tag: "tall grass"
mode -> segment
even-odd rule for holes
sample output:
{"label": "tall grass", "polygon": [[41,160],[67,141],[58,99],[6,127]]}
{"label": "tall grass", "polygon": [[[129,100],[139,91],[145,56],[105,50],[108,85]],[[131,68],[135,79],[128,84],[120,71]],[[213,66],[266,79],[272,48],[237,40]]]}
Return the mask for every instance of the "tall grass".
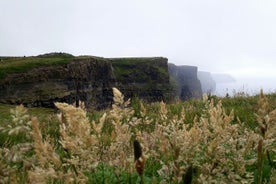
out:
{"label": "tall grass", "polygon": [[[91,114],[87,112],[84,106],[77,107],[64,103],[55,103],[59,113],[55,116],[51,115],[41,118],[39,113],[34,113],[30,110],[20,105],[10,111],[11,118],[6,117],[0,124],[0,135],[5,138],[2,142],[0,150],[0,183],[273,183],[276,179],[275,173],[276,165],[275,161],[276,153],[276,110],[272,95],[267,97],[261,92],[259,96],[252,99],[222,99],[206,96],[200,101],[177,102],[173,104],[166,104],[162,102],[151,104],[146,104],[137,100],[131,104],[118,89],[113,88],[114,102],[111,109]],[[250,106],[250,113],[237,115],[240,111],[244,111],[243,107]]]}

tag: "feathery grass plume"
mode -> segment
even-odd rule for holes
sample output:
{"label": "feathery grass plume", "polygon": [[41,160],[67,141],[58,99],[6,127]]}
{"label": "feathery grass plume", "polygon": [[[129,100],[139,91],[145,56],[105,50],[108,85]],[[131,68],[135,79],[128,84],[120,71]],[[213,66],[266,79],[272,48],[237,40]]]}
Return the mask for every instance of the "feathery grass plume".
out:
{"label": "feathery grass plume", "polygon": [[[171,180],[177,183],[181,181],[181,177],[184,169],[181,165],[182,162],[187,155],[186,154],[189,149],[187,145],[189,139],[187,132],[187,126],[185,123],[184,119],[168,119],[165,117],[168,111],[165,104],[161,102],[161,109],[160,120],[158,120],[159,124],[157,124],[153,133],[154,138],[152,139],[155,140],[157,145],[156,147],[159,153],[159,157],[162,157],[162,160],[159,161],[162,166],[160,170],[158,170],[158,174],[164,178],[163,182],[170,182]],[[185,147],[188,150],[181,149]],[[184,142],[185,139],[187,142]],[[181,151],[183,151],[181,155]]]}
{"label": "feathery grass plume", "polygon": [[0,184],[14,183],[18,183],[16,182],[18,178],[16,174],[17,168],[15,166],[11,166],[7,160],[6,159],[7,153],[8,155],[10,151],[6,148],[0,148]]}
{"label": "feathery grass plume", "polygon": [[[100,147],[98,137],[93,133],[93,129],[92,124],[89,120],[86,114],[86,111],[80,107],[75,107],[71,105],[64,103],[55,103],[56,107],[61,111],[62,115],[60,121],[60,137],[61,135],[60,143],[65,151],[69,157],[64,160],[72,169],[75,174],[75,181],[82,182],[86,182],[88,178],[86,177],[84,173],[90,172],[94,170],[98,166],[99,160]],[[102,126],[96,127],[95,123],[94,125],[95,131],[101,131]]]}
{"label": "feathery grass plume", "polygon": [[[206,158],[209,162],[209,164],[204,164],[201,167],[202,174],[200,175],[201,181],[212,179],[208,181],[215,179],[222,182],[249,182],[253,180],[253,173],[249,172],[245,169],[247,165],[251,165],[252,161],[246,159],[247,155],[250,155],[250,153],[245,151],[247,148],[252,146],[252,142],[247,142],[248,139],[252,139],[255,140],[254,132],[247,129],[241,124],[233,124],[232,122],[234,118],[234,114],[233,110],[228,116],[225,112],[220,101],[215,105],[213,99],[207,104],[208,108],[208,116],[201,119],[201,124],[205,124],[206,128],[203,128],[205,138],[204,143],[207,147],[207,152]],[[203,175],[207,175],[204,178]],[[221,174],[223,173],[227,175]]]}
{"label": "feathery grass plume", "polygon": [[162,120],[166,120],[167,118],[168,111],[166,105],[162,100],[159,104],[160,106],[160,115]]}
{"label": "feathery grass plume", "polygon": [[130,146],[129,140],[131,140],[132,134],[131,134],[129,125],[125,124],[123,124],[120,122],[113,122],[113,130],[111,134],[110,145],[107,152],[109,154],[105,155],[108,157],[110,166],[117,167],[130,173],[132,173],[132,166],[131,168],[132,163],[131,159],[132,157],[131,144]]}
{"label": "feathery grass plume", "polygon": [[269,111],[269,104],[267,98],[263,93],[263,91],[262,89],[259,96],[258,105],[258,110],[256,116],[257,116],[257,120],[259,124],[260,131],[262,136],[265,137],[265,134],[267,130],[267,125],[268,127],[266,120],[266,116],[268,115]]}
{"label": "feathery grass plume", "polygon": [[259,124],[259,131],[258,131],[260,135],[258,143],[257,152],[257,183],[262,183],[264,179],[263,178],[263,170],[265,158],[267,159],[269,163],[272,168],[275,168],[274,164],[270,157],[271,152],[274,152],[275,155],[276,153],[276,109],[270,111],[270,108],[269,103],[267,97],[263,94],[263,90],[261,90],[259,97],[258,104],[258,108],[256,116],[257,120]]}
{"label": "feathery grass plume", "polygon": [[[12,121],[5,124],[0,128],[0,132],[5,134],[5,141],[3,145],[1,145],[0,152],[0,179],[3,175],[3,181],[6,181],[6,183],[16,183],[20,182],[20,174],[16,171],[18,171],[18,167],[26,168],[26,163],[29,163],[31,159],[29,154],[33,147],[31,143],[29,143],[32,134],[31,130],[30,117],[28,113],[26,108],[22,105],[16,107],[10,110]],[[22,173],[26,172],[24,170]]]}
{"label": "feathery grass plume", "polygon": [[32,118],[32,127],[33,133],[34,147],[38,163],[37,166],[34,166],[33,169],[28,171],[28,176],[30,184],[31,183],[45,183],[50,179],[58,179],[59,177],[58,168],[61,167],[62,163],[58,154],[56,154],[53,147],[48,141],[44,141],[41,134],[39,127],[39,123],[37,119],[38,118]]}
{"label": "feathery grass plume", "polygon": [[112,109],[109,113],[110,118],[112,118],[115,122],[122,121],[122,123],[124,123],[129,122],[129,121],[132,117],[134,113],[134,110],[130,107],[130,99],[129,99],[126,101],[124,101],[124,97],[122,93],[116,88],[112,88],[113,90],[113,95],[114,95],[113,99],[114,103],[112,105]]}
{"label": "feathery grass plume", "polygon": [[22,105],[18,105],[20,106],[16,106],[15,109],[11,109],[10,111],[12,119],[12,122],[3,127],[0,127],[0,131],[9,133],[7,134],[9,135],[13,135],[17,136],[18,135],[22,135],[28,139],[31,138],[30,131],[31,133],[31,123],[29,114],[27,113],[27,109]]}
{"label": "feathery grass plume", "polygon": [[[134,172],[133,161],[134,160],[133,155],[133,148],[131,143],[135,134],[139,127],[144,121],[139,118],[134,117],[134,112],[133,108],[129,105],[131,100],[123,101],[124,97],[118,89],[113,88],[114,98],[114,103],[111,110],[107,114],[107,122],[111,123],[111,127],[110,144],[106,153],[106,158],[108,158],[108,164],[113,168],[115,168],[114,173],[117,178],[120,178],[121,173],[127,172],[130,179],[133,172]],[[144,122],[147,122],[146,117]]]}
{"label": "feathery grass plume", "polygon": [[10,149],[5,149],[3,150],[5,154],[3,156],[7,162],[15,164],[19,164],[23,162],[24,160],[28,159],[27,156],[27,155],[33,148],[32,144],[30,143],[18,143],[9,148]]}
{"label": "feathery grass plume", "polygon": [[[196,182],[200,183],[217,181],[221,183],[238,182],[251,182],[253,179],[253,173],[246,170],[246,166],[253,163],[245,158],[249,155],[248,147],[251,147],[252,142],[246,142],[250,139],[255,140],[252,136],[252,131],[242,128],[243,126],[239,124],[233,124],[234,114],[233,110],[228,116],[223,108],[220,100],[216,105],[212,99],[206,101],[206,109],[200,118],[195,118],[192,125],[186,124],[184,118],[173,118],[164,122],[164,118],[160,117],[159,123],[152,134],[157,141],[156,142],[159,146],[158,151],[162,159],[161,163],[162,167],[157,173],[164,178],[164,182],[168,182],[172,181],[181,183],[183,174],[187,172],[187,168],[191,165],[199,169],[199,173],[192,177]],[[237,146],[237,144],[241,145],[243,146]]]}
{"label": "feathery grass plume", "polygon": [[140,113],[142,117],[146,117],[147,113],[147,110],[142,102],[140,102]]}
{"label": "feathery grass plume", "polygon": [[[49,142],[49,140],[44,141],[39,128],[37,118],[32,119],[33,134],[36,156],[38,158],[38,162],[37,166],[34,166],[34,169],[28,172],[29,177],[29,181],[33,181],[35,183],[46,182],[87,183],[88,179],[85,174],[94,170],[98,164],[98,159],[97,154],[99,153],[97,137],[92,134],[92,129],[85,110],[80,107],[77,108],[71,105],[64,103],[55,103],[56,107],[61,111],[60,122],[60,139],[59,141],[66,156],[60,157],[55,151],[53,147]],[[100,127],[97,127],[96,131],[100,131]]]}
{"label": "feathery grass plume", "polygon": [[60,167],[62,163],[58,154],[56,154],[54,149],[52,145],[46,140],[46,141],[43,140],[39,127],[39,123],[37,119],[36,117],[32,118],[32,125],[33,133],[34,147],[36,154],[36,155],[41,166],[47,168],[50,163],[51,166],[51,164],[56,167]]}
{"label": "feathery grass plume", "polygon": [[120,106],[124,104],[124,95],[116,88],[114,87],[112,88],[113,92],[113,100],[115,105]]}

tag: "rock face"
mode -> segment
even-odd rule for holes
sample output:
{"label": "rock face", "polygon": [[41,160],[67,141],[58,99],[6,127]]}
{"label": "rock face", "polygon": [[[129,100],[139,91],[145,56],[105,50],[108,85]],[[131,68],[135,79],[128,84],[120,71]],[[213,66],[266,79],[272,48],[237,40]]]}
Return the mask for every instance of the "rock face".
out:
{"label": "rock face", "polygon": [[17,73],[9,74],[5,79],[0,81],[0,103],[20,104],[22,103],[31,107],[52,107],[54,106],[53,102],[59,101],[63,102],[72,103],[78,100],[84,101],[88,107],[103,108],[109,105],[112,99],[112,94],[111,87],[114,83],[115,79],[112,70],[111,63],[103,60],[100,61],[94,58],[89,59],[75,60],[66,65],[51,66],[35,68],[23,73]]}
{"label": "rock face", "polygon": [[216,83],[214,79],[212,78],[212,74],[209,72],[202,71],[198,71],[198,75],[197,73],[198,78],[200,81],[202,89],[202,92],[208,94],[213,94],[211,93],[215,92],[216,88]]}
{"label": "rock face", "polygon": [[186,65],[181,66],[177,66],[173,64],[170,63],[168,66],[169,72],[171,78],[171,82],[174,88],[174,92],[176,96],[177,96],[182,100],[186,100],[192,98],[199,98],[203,95],[202,94],[201,84],[197,77],[197,67],[193,66],[184,66]]}
{"label": "rock face", "polygon": [[111,59],[92,57],[86,57],[82,58],[74,58],[66,64],[59,65],[43,66],[36,67],[25,72],[15,73],[10,73],[4,78],[0,80],[0,103],[19,104],[23,104],[30,107],[53,107],[56,101],[72,103],[78,100],[84,101],[87,108],[98,109],[102,109],[109,106],[113,100],[112,87],[116,87],[123,92],[126,97],[137,97],[148,101],[169,100],[173,95],[171,86],[169,82],[168,66],[166,58],[137,58]]}
{"label": "rock face", "polygon": [[113,67],[116,80],[116,85],[121,92],[128,98],[134,97],[138,97],[149,102],[159,101],[163,100],[164,101],[169,101],[173,98],[172,87],[170,83],[168,69],[168,59],[161,57],[155,57],[153,58],[117,58],[110,59]]}

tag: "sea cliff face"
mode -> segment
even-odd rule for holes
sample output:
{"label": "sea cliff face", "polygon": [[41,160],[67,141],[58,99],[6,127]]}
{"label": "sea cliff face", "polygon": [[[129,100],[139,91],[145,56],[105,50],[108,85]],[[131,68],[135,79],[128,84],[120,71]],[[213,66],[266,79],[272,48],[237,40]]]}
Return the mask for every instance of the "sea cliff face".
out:
{"label": "sea cliff face", "polygon": [[171,82],[174,87],[174,90],[175,96],[179,97],[182,100],[186,100],[192,98],[201,98],[202,96],[202,91],[201,84],[197,77],[197,70],[198,70],[196,66],[185,66],[187,65],[177,66],[175,65],[170,63],[168,66],[169,70],[169,73],[171,77]]}
{"label": "sea cliff face", "polygon": [[163,101],[170,101],[173,97],[173,91],[172,87],[170,83],[168,69],[168,59],[161,57],[155,57],[151,58],[114,58],[110,59],[113,67],[116,80],[116,86],[127,98],[138,97],[148,102]]}
{"label": "sea cliff face", "polygon": [[23,104],[30,107],[54,107],[53,103],[57,101],[71,103],[80,100],[84,102],[87,108],[100,109],[108,107],[112,102],[113,96],[112,91],[112,87],[116,87],[123,92],[126,98],[137,97],[150,102],[163,100],[168,101],[173,97],[172,88],[169,82],[169,78],[167,62],[167,58],[122,58],[112,59],[93,57],[84,57],[82,58],[73,58],[68,63],[64,63],[60,65],[38,66],[23,72],[14,72],[6,74],[0,81],[0,103],[19,104]]}
{"label": "sea cliff face", "polygon": [[20,104],[24,104],[31,107],[37,107],[41,106],[46,107],[52,107],[54,106],[53,102],[58,101],[72,103],[77,100],[84,101],[88,107],[103,108],[109,105],[112,99],[112,95],[110,87],[114,84],[115,79],[111,69],[111,64],[110,62],[93,58],[86,59],[73,59],[70,63],[61,65],[36,67],[26,72],[8,74],[5,78],[0,81],[0,103]]}
{"label": "sea cliff face", "polygon": [[84,102],[87,108],[96,109],[102,109],[110,106],[113,101],[112,87],[118,88],[124,95],[126,99],[136,97],[147,102],[163,101],[168,102],[176,98],[183,100],[194,98],[200,98],[202,94],[201,84],[197,77],[197,67],[193,66],[177,66],[173,64],[168,64],[168,59],[163,57],[137,58],[106,58],[90,56],[80,56],[76,57],[69,54],[57,53],[51,53],[49,54],[41,55],[34,57],[1,57],[0,70],[0,103],[17,104],[23,104],[29,107],[54,107],[54,102],[66,102],[71,104],[79,100]]}

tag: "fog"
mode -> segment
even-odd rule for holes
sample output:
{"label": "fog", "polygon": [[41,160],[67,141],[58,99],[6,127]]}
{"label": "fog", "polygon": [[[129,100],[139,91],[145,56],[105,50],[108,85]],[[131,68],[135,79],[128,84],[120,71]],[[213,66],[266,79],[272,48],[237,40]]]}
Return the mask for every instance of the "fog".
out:
{"label": "fog", "polygon": [[255,95],[259,93],[262,88],[265,93],[275,93],[276,91],[276,73],[275,71],[276,67],[276,63],[274,62],[268,63],[270,62],[261,62],[252,66],[252,65],[248,64],[248,68],[247,66],[238,65],[241,67],[234,70],[226,70],[226,73],[229,73],[236,80],[235,82],[227,83],[217,83],[217,91],[214,93],[217,95],[224,96],[227,94],[231,95],[235,95],[238,93],[243,92],[246,94],[251,95]]}
{"label": "fog", "polygon": [[261,1],[257,0],[233,0],[229,1],[215,0],[119,0],[77,0],[1,0],[0,5],[0,56],[28,56],[51,52],[65,52],[77,55],[93,55],[107,57],[139,57],[160,56],[167,57],[171,63],[179,65],[191,65],[198,66],[198,70],[216,73],[230,73],[237,82],[233,84],[219,84],[223,89],[233,87],[237,90],[243,89],[251,93],[263,88],[268,92],[275,91],[276,70],[276,1],[272,0]]}
{"label": "fog", "polygon": [[261,89],[266,93],[275,93],[276,91],[275,84],[275,80],[276,78],[266,77],[246,77],[244,78],[237,78],[236,82],[226,83],[217,83],[216,86],[216,90],[213,94],[220,96],[226,96],[227,94],[231,96],[240,95],[255,95],[259,94]]}

